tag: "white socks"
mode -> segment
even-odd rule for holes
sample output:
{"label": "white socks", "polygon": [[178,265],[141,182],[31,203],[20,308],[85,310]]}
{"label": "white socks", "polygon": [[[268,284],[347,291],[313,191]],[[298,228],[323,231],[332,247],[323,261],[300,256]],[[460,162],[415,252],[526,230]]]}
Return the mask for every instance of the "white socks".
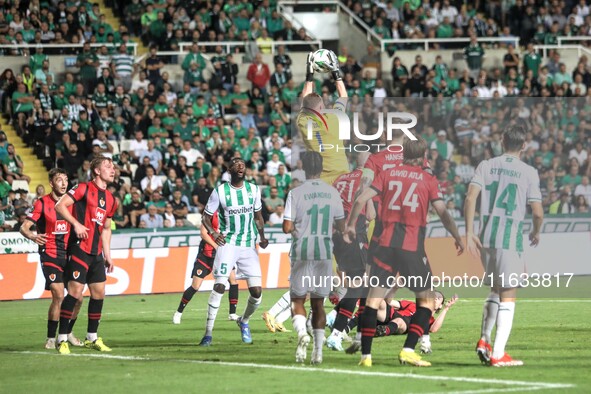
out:
{"label": "white socks", "polygon": [[260,305],[262,301],[262,294],[260,298],[255,298],[249,295],[249,296],[245,310],[241,319],[242,324],[243,323],[248,323],[249,319],[252,315],[258,308]]}
{"label": "white socks", "polygon": [[282,324],[288,319],[291,317],[291,307],[288,307],[277,315],[275,317],[275,321],[278,323]]}
{"label": "white socks", "polygon": [[213,329],[215,321],[219,308],[223,295],[213,290],[211,291],[208,303],[208,312],[206,326],[205,336],[211,336]]}
{"label": "white socks", "polygon": [[503,357],[505,351],[505,347],[509,337],[512,327],[515,308],[515,302],[500,302],[498,310],[496,323],[497,329],[493,349],[492,357],[497,359]]}
{"label": "white socks", "polygon": [[277,316],[283,312],[287,309],[291,312],[291,306],[290,293],[288,290],[287,292],[283,294],[281,298],[268,310],[269,314],[277,319]]}
{"label": "white socks", "polygon": [[322,349],[324,342],[324,338],[325,330],[323,329],[313,329],[314,345],[314,349],[317,353],[322,354]]}
{"label": "white socks", "polygon": [[[97,333],[87,333],[86,339],[89,341],[93,342],[96,341],[98,337]],[[67,336],[66,337],[67,339]]]}
{"label": "white socks", "polygon": [[482,317],[481,336],[487,343],[491,343],[491,334],[494,326],[497,321],[497,315],[499,308],[500,299],[498,294],[491,292],[486,300],[484,304]]}
{"label": "white socks", "polygon": [[58,340],[57,342],[59,343],[67,341],[68,337],[67,339],[68,335],[66,334],[58,334]]}
{"label": "white socks", "polygon": [[306,317],[303,315],[298,315],[300,314],[292,316],[292,320],[293,326],[298,336],[298,338],[304,335],[306,335]]}

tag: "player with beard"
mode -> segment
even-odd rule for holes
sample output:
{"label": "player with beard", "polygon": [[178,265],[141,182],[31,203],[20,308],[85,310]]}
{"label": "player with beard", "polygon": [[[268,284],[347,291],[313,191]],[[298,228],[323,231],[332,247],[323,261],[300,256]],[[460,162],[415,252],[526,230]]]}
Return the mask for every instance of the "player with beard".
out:
{"label": "player with beard", "polygon": [[[242,158],[234,158],[230,161],[229,170],[232,180],[218,186],[211,194],[204,210],[202,222],[211,237],[218,246],[213,265],[213,273],[215,280],[215,284],[208,301],[208,313],[205,334],[199,345],[204,346],[210,346],[212,342],[212,332],[223,294],[227,286],[230,274],[235,267],[247,281],[250,294],[245,311],[237,321],[241,331],[242,341],[246,343],[252,343],[252,338],[248,320],[258,308],[262,299],[262,284],[260,263],[256,248],[257,232],[260,238],[259,245],[263,248],[267,248],[268,242],[264,234],[264,221],[261,211],[262,207],[260,190],[258,186],[245,181],[246,164]],[[217,212],[219,217],[219,231],[215,229],[212,223],[213,214]]]}
{"label": "player with beard", "polygon": [[[67,261],[67,247],[70,230],[70,225],[55,209],[56,202],[67,192],[68,178],[66,171],[57,167],[49,171],[49,184],[51,188],[51,192],[35,201],[31,212],[27,215],[27,219],[20,228],[20,233],[27,238],[39,245],[39,252],[42,269],[46,282],[46,290],[51,291],[52,299],[48,313],[46,349],[56,349],[56,335],[59,322],[60,307],[64,297],[64,271]],[[81,298],[76,303],[67,333],[67,341],[74,346],[84,346],[84,343],[74,336],[72,332],[82,302]],[[31,231],[32,225],[36,225],[36,232]]]}
{"label": "player with beard", "polygon": [[113,272],[114,267],[111,257],[110,243],[111,239],[111,220],[117,209],[117,201],[106,186],[114,181],[115,169],[112,159],[102,156],[97,156],[91,162],[92,181],[78,184],[60,199],[54,208],[73,228],[75,235],[70,237],[68,250],[69,258],[66,271],[68,276],[68,294],[64,299],[61,306],[59,331],[57,348],[60,354],[70,354],[67,338],[68,329],[76,303],[81,299],[85,285],[89,285],[90,297],[88,308],[88,326],[85,347],[106,353],[111,350],[97,334],[105,295],[106,272]]}

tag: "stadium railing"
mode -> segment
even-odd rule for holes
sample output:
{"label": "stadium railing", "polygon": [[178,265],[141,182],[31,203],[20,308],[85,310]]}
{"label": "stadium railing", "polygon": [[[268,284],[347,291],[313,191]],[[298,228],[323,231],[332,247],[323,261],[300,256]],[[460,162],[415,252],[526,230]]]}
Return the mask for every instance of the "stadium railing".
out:
{"label": "stadium railing", "polygon": [[[470,41],[470,37],[461,37],[459,38],[438,38],[416,39],[381,39],[381,50],[385,51],[387,47],[392,44],[410,44],[417,43],[423,45],[425,51],[430,50],[430,44],[445,44],[464,43],[468,44]],[[519,45],[519,37],[478,37],[478,43],[497,43],[512,44],[516,49]]]}
{"label": "stadium railing", "polygon": [[534,47],[537,51],[541,51],[543,58],[547,58],[549,50],[577,50],[577,58],[579,58],[584,54],[591,57],[591,49],[581,45],[562,45],[535,45]]}
{"label": "stadium railing", "polygon": [[[219,42],[200,42],[197,44],[201,47],[211,47],[222,46],[226,54],[233,53],[232,49],[239,48],[244,48],[245,50],[251,45],[258,45],[256,41],[221,41]],[[271,46],[271,53],[275,54],[277,46],[281,45],[290,47],[299,46],[317,46],[318,48],[322,48],[322,40],[299,40],[285,41],[281,40],[279,41],[270,41],[263,44],[266,47]],[[189,51],[193,44],[193,42],[180,42],[179,47],[180,51],[159,51],[159,54],[166,55],[185,55]]]}
{"label": "stadium railing", "polygon": [[[85,44],[7,44],[3,45],[0,45],[0,52],[7,49],[12,50],[26,49],[33,50],[38,47],[42,47],[44,49],[52,49],[52,48],[68,50],[72,52],[63,54],[76,54],[75,49],[82,49]],[[117,49],[122,43],[92,43],[89,45],[93,48],[99,48],[105,45],[108,47],[111,46]],[[137,48],[138,44],[134,42],[125,43],[128,47],[133,49],[133,55],[137,57]],[[4,56],[22,56],[20,55],[13,55],[9,53],[3,53]]]}
{"label": "stadium railing", "polygon": [[566,37],[557,37],[559,47],[560,45],[561,47],[564,43],[573,42],[587,42],[591,41],[591,36],[570,36]]}

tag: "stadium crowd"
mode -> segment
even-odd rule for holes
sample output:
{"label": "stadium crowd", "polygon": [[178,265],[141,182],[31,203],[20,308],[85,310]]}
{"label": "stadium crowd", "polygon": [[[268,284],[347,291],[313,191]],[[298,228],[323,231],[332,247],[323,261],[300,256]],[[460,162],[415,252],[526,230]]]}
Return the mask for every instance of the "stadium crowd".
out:
{"label": "stadium crowd", "polygon": [[[54,75],[46,50],[36,45],[22,70],[4,70],[0,76],[1,112],[8,114],[19,136],[43,158],[47,167],[64,166],[73,183],[89,180],[89,160],[96,154],[111,155],[118,166],[115,183],[109,187],[121,202],[115,221],[118,228],[135,227],[159,228],[189,225],[188,214],[201,212],[211,190],[225,179],[225,164],[236,154],[247,160],[247,180],[263,185],[264,217],[269,224],[281,223],[286,192],[304,179],[290,127],[291,103],[301,91],[302,82],[291,79],[289,47],[278,45],[271,64],[265,64],[260,54],[270,52],[269,40],[308,40],[305,30],[295,30],[278,16],[274,3],[264,0],[256,7],[246,0],[209,3],[164,1],[150,2],[112,2],[126,23],[114,31],[95,4],[76,2],[42,5],[36,0],[25,2],[0,0],[0,32],[5,43],[85,42],[76,57],[79,74]],[[567,70],[556,51],[546,64],[532,46],[536,34],[520,36],[528,46],[522,57],[509,45],[501,69],[487,69],[483,49],[476,36],[489,35],[490,23],[496,23],[496,34],[523,32],[524,17],[514,26],[500,2],[475,5],[456,7],[447,0],[427,8],[414,1],[363,6],[361,2],[350,2],[350,7],[385,38],[395,25],[404,38],[433,35],[433,18],[437,19],[436,33],[452,19],[452,36],[472,34],[473,40],[464,51],[466,68],[453,70],[439,57],[434,64],[424,64],[418,54],[414,64],[405,64],[394,54],[390,75],[372,75],[366,67],[380,65],[381,54],[370,44],[365,55],[357,61],[344,47],[338,55],[351,102],[351,111],[363,112],[369,129],[383,105],[383,97],[423,98],[427,106],[419,108],[407,103],[407,107],[422,115],[417,130],[430,143],[430,162],[448,199],[448,208],[455,217],[461,216],[463,196],[474,169],[481,160],[501,154],[500,135],[503,125],[519,118],[530,126],[525,160],[540,171],[546,211],[550,213],[589,213],[591,162],[591,75],[585,55],[574,70]],[[33,197],[10,190],[13,179],[27,179],[15,148],[0,132],[0,157],[3,162],[0,187],[4,217],[21,220]],[[211,53],[198,42],[235,40],[256,41],[259,53],[252,56],[252,64],[240,65],[218,45]],[[557,18],[566,12],[564,5],[535,8],[546,37],[572,27],[571,18]],[[169,58],[158,56],[158,50],[174,50],[180,41],[195,42],[181,64],[183,79],[176,80],[162,69]],[[150,45],[150,55],[141,63],[136,63],[127,46],[130,31]],[[574,4],[568,14],[581,12],[580,34],[586,29],[589,10]],[[316,82],[326,98],[334,97],[334,85],[328,80]],[[532,5],[523,6],[519,0],[514,5],[531,14]],[[250,86],[240,86],[238,76],[246,76]],[[417,22],[414,34],[405,27]],[[89,43],[104,43],[96,49]]]}

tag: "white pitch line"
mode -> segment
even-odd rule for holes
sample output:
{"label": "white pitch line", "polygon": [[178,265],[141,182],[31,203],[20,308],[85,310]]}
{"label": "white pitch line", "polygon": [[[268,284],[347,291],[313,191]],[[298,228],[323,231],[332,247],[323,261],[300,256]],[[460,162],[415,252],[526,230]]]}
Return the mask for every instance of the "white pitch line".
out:
{"label": "white pitch line", "polygon": [[[512,388],[485,389],[477,390],[454,391],[440,392],[424,393],[419,394],[475,394],[494,393],[503,393],[520,391],[531,391],[546,390],[550,388],[535,385],[530,387],[521,387],[523,386]],[[418,394],[420,393],[416,393],[414,394]]]}
{"label": "white pitch line", "polygon": [[[296,371],[307,372],[357,375],[362,376],[405,378],[422,380],[445,381],[453,381],[465,383],[491,384],[495,384],[507,386],[521,386],[527,389],[532,389],[537,386],[540,389],[552,389],[571,388],[576,386],[572,384],[549,383],[507,380],[444,376],[439,376],[419,375],[412,373],[402,373],[370,371],[348,370],[329,368],[310,368],[306,367],[265,364],[199,360],[179,359],[154,358],[138,356],[123,356],[107,354],[71,354],[65,357],[83,357],[113,359],[135,361],[153,361],[190,363],[208,365],[218,365],[240,367]],[[61,356],[55,353],[30,351],[15,351],[6,353],[53,356]]]}

